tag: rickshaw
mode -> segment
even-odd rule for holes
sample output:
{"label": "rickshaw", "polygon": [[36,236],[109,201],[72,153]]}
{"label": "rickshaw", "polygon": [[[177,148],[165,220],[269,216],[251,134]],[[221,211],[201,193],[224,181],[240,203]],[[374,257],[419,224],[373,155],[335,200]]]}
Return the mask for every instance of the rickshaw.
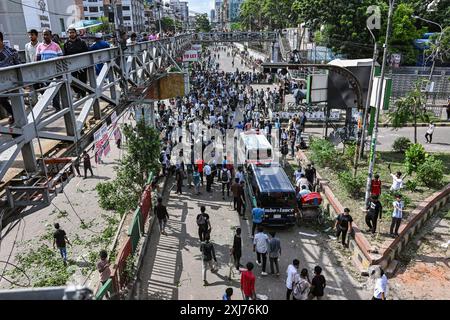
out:
{"label": "rickshaw", "polygon": [[320,192],[312,192],[305,195],[299,200],[299,213],[297,216],[297,225],[300,225],[301,221],[312,221],[316,222],[320,225],[324,224],[325,219],[325,215],[322,206],[322,198]]}

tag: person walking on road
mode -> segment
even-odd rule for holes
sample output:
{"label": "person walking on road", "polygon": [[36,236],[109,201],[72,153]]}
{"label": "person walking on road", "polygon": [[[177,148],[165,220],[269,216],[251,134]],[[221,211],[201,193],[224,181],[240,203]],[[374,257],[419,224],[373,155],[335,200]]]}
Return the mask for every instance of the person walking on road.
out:
{"label": "person walking on road", "polygon": [[241,290],[244,300],[256,300],[255,282],[256,278],[252,271],[254,267],[253,263],[249,262],[246,265],[246,270],[242,271],[241,276],[240,285],[241,283]]}
{"label": "person walking on road", "polygon": [[234,262],[234,265],[238,271],[241,265],[240,263],[240,259],[242,255],[242,243],[241,232],[241,228],[237,228],[235,232],[234,238],[233,241],[233,245],[231,249],[231,254],[233,258]]}
{"label": "person walking on road", "polygon": [[292,294],[293,300],[308,300],[309,290],[311,286],[309,279],[308,270],[304,268],[304,269],[301,270],[300,274],[296,273],[295,277]]}
{"label": "person walking on road", "polygon": [[222,300],[232,300],[231,298],[233,294],[233,288],[229,287],[225,290],[225,294],[222,296]]}
{"label": "person walking on road", "polygon": [[66,232],[62,229],[60,229],[60,227],[59,223],[55,223],[54,226],[56,230],[55,231],[53,235],[53,246],[54,250],[56,245],[59,251],[63,259],[64,265],[67,265],[67,255],[66,244],[72,245],[67,237]]}
{"label": "person walking on road", "polygon": [[260,267],[262,261],[262,270],[261,275],[263,276],[267,275],[266,270],[267,254],[269,246],[269,237],[264,232],[264,230],[262,226],[258,226],[258,233],[255,235],[253,243],[253,251],[256,252],[257,256],[257,262],[256,262]]}
{"label": "person walking on road", "polygon": [[269,233],[271,237],[270,241],[269,242],[269,254],[270,268],[270,272],[271,274],[275,274],[274,269],[275,264],[276,274],[278,277],[280,274],[278,261],[281,254],[281,243],[278,237],[276,237],[276,232],[273,231]]}
{"label": "person walking on road", "polygon": [[155,214],[158,219],[159,224],[160,234],[168,235],[165,231],[166,223],[167,225],[167,220],[169,219],[169,215],[166,207],[162,203],[163,200],[160,196],[157,200],[157,204],[154,209]]}
{"label": "person walking on road", "polygon": [[231,174],[229,170],[225,167],[221,169],[221,174],[222,192],[222,196],[224,201],[225,199],[225,188],[227,192],[227,197],[229,197],[230,188]]}
{"label": "person walking on road", "polygon": [[239,216],[240,216],[244,219],[242,220],[247,220],[246,215],[245,217],[246,205],[244,187],[244,181],[241,181],[239,184],[238,194],[237,209]]}
{"label": "person walking on road", "polygon": [[253,218],[252,225],[252,238],[254,237],[255,231],[258,226],[262,223],[262,221],[264,214],[264,209],[258,207],[254,207],[252,211],[252,220]]}
{"label": "person walking on road", "polygon": [[196,195],[200,195],[200,191],[199,191],[201,179],[200,173],[198,172],[198,168],[199,167],[195,166],[193,174],[193,181],[195,192]]}
{"label": "person walking on road", "polygon": [[203,171],[206,178],[206,191],[208,192],[212,192],[211,187],[211,186],[213,182],[213,178],[211,166],[210,166],[208,162],[204,167]]}
{"label": "person walking on road", "polygon": [[320,273],[322,273],[322,269],[319,265],[314,268],[314,274],[315,274],[311,282],[311,286],[310,291],[308,298],[308,300],[314,300],[312,299],[322,300],[322,299],[324,295],[324,290],[326,286],[326,281],[325,277]]}
{"label": "person walking on road", "polygon": [[287,290],[286,295],[286,300],[290,300],[291,294],[292,294],[295,277],[298,272],[299,265],[300,263],[298,259],[294,259],[292,263],[288,267],[286,272],[287,276],[286,283]]}
{"label": "person walking on road", "polygon": [[86,150],[84,150],[83,153],[83,157],[84,175],[84,179],[88,178],[87,177],[87,171],[89,170],[92,178],[93,174],[90,157]]}
{"label": "person walking on road", "polygon": [[[233,210],[237,210],[237,206],[239,195],[240,188],[239,187],[239,179],[235,177],[234,182],[231,186],[231,191],[233,195]],[[239,213],[240,215],[240,212]]]}
{"label": "person walking on road", "polygon": [[344,208],[344,213],[339,214],[337,218],[335,223],[336,235],[337,241],[339,241],[339,238],[342,233],[342,246],[347,247],[346,241],[346,237],[348,232],[352,233],[352,224],[353,220],[350,214],[349,215],[350,210],[348,208]]}
{"label": "person walking on road", "polygon": [[[376,279],[374,288],[374,292],[372,298],[372,300],[386,300],[387,289],[388,285],[388,280],[386,275],[382,269],[380,267],[379,272],[380,270],[380,276]],[[372,271],[372,276],[376,273],[376,269]]]}
{"label": "person walking on road", "polygon": [[210,241],[210,237],[208,233],[205,237],[205,241],[201,244],[200,249],[202,253],[202,268],[203,282],[205,287],[209,284],[206,279],[207,268],[209,268],[212,272],[216,272],[216,266],[214,265],[214,261],[217,265],[217,261],[213,244]]}
{"label": "person walking on road", "polygon": [[100,275],[100,281],[102,285],[103,285],[107,282],[111,275],[110,264],[109,260],[107,259],[108,255],[106,250],[101,250],[99,254],[100,260],[96,265]]}
{"label": "person walking on road", "polygon": [[206,235],[208,235],[209,234],[211,230],[210,219],[209,215],[205,213],[206,209],[205,206],[201,206],[201,213],[197,215],[196,221],[198,226],[198,232],[200,241],[202,242],[206,239]]}
{"label": "person walking on road", "polygon": [[435,126],[433,122],[430,122],[425,135],[426,143],[432,143],[432,139],[435,127]]}
{"label": "person walking on road", "polygon": [[403,215],[403,211],[404,205],[402,201],[402,196],[398,194],[397,196],[396,194],[396,199],[393,203],[393,207],[392,220],[390,228],[390,236],[393,237],[397,237],[399,236],[398,232],[401,222]]}
{"label": "person walking on road", "polygon": [[370,200],[366,208],[367,211],[365,219],[366,223],[369,228],[366,232],[372,232],[372,234],[375,234],[377,225],[378,218],[382,219],[382,207],[381,203],[378,199],[378,196],[372,195],[374,196],[371,196]]}

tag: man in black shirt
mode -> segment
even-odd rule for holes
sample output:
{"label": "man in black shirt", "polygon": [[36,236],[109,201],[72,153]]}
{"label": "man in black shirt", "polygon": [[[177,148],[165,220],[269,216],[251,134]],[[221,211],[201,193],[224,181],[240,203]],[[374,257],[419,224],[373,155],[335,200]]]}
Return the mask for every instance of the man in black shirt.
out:
{"label": "man in black shirt", "polygon": [[[90,51],[86,43],[78,37],[77,32],[75,28],[69,28],[68,31],[69,37],[64,44],[63,52],[65,56],[77,54],[86,52]],[[85,68],[84,70],[80,70],[72,73],[72,76],[84,83],[87,83],[87,72]],[[86,92],[78,87],[73,86],[74,91],[81,97],[85,97]]]}
{"label": "man in black shirt", "polygon": [[316,266],[314,269],[314,273],[315,275],[312,280],[311,283],[310,294],[309,292],[308,300],[312,300],[316,298],[317,300],[321,300],[324,295],[324,289],[326,286],[326,282],[325,278],[322,274],[321,276],[322,270],[321,266]]}
{"label": "man in black shirt", "polygon": [[335,225],[337,241],[339,241],[339,238],[342,233],[342,245],[347,248],[346,239],[347,232],[352,232],[352,223],[353,219],[352,218],[349,214],[350,210],[348,208],[344,208],[344,213],[338,215]]}
{"label": "man in black shirt", "polygon": [[157,216],[159,223],[160,233],[166,235],[165,228],[169,217],[166,206],[165,207],[162,203],[163,200],[160,196],[157,200],[157,204],[154,209],[155,215]]}
{"label": "man in black shirt", "polygon": [[238,270],[241,265],[240,263],[240,259],[242,255],[242,245],[241,232],[241,228],[237,228],[236,230],[236,234],[234,236],[233,245],[231,249],[231,256],[232,254],[234,260],[234,264],[237,270]]}
{"label": "man in black shirt", "polygon": [[315,190],[313,189],[316,178],[316,170],[312,165],[310,162],[305,169],[305,177],[306,177],[308,181],[310,186],[309,190]]}
{"label": "man in black shirt", "polygon": [[201,213],[197,215],[196,221],[199,229],[198,230],[199,238],[202,243],[206,238],[206,236],[210,233],[211,229],[210,221],[209,219],[209,215],[205,213],[206,209],[205,206],[201,206]]}
{"label": "man in black shirt", "polygon": [[367,211],[365,219],[366,223],[369,228],[366,232],[372,232],[374,235],[376,231],[378,216],[381,220],[382,216],[382,206],[376,195],[373,195],[370,200],[367,206]]}
{"label": "man in black shirt", "polygon": [[55,250],[55,244],[57,248],[58,248],[63,259],[64,265],[68,264],[67,263],[67,258],[66,242],[68,243],[67,244],[71,244],[68,239],[64,230],[60,229],[60,227],[59,223],[55,223],[54,226],[56,230],[53,235],[53,247]]}

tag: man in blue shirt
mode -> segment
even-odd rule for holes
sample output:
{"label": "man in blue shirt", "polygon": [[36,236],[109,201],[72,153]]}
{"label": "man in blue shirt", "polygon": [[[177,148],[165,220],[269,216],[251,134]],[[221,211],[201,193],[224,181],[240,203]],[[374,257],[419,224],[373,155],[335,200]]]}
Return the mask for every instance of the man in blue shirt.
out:
{"label": "man in blue shirt", "polygon": [[[90,51],[100,50],[103,49],[110,48],[110,44],[102,39],[102,34],[100,33],[96,33],[95,36],[95,42],[89,48]],[[103,63],[96,65],[96,75],[98,76],[101,71],[102,67],[103,67]]]}
{"label": "man in blue shirt", "polygon": [[253,221],[252,228],[252,237],[253,239],[254,235],[256,229],[262,222],[264,214],[264,209],[256,207],[252,209],[252,217]]}

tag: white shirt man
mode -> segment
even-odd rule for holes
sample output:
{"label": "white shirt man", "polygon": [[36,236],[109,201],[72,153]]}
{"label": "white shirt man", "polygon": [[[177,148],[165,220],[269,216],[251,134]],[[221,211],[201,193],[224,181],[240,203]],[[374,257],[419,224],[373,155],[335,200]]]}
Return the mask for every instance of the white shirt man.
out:
{"label": "white shirt man", "polygon": [[293,287],[293,283],[295,279],[295,277],[298,272],[298,267],[294,266],[294,264],[290,264],[287,269],[286,273],[287,275],[286,284],[287,290],[288,288],[288,296],[290,296],[290,292],[289,291],[292,291]]}
{"label": "white shirt man", "polygon": [[375,283],[374,290],[373,298],[377,300],[385,300],[386,298],[388,281],[386,275],[384,274],[379,278],[377,279]]}
{"label": "white shirt man", "polygon": [[400,175],[396,174],[398,175],[391,174],[391,176],[393,180],[392,185],[390,189],[392,191],[396,191],[400,190],[403,186],[403,180],[400,173]]}
{"label": "white shirt man", "polygon": [[28,42],[25,46],[25,50],[26,62],[28,63],[37,61],[36,60],[36,49],[39,43],[36,39],[34,45],[32,41]]}
{"label": "white shirt man", "polygon": [[297,185],[298,180],[301,178],[302,172],[300,169],[297,169],[294,173],[296,183]]}
{"label": "white shirt man", "polygon": [[269,241],[269,237],[263,232],[259,232],[255,234],[255,235],[253,243],[256,247],[256,252],[261,253],[267,253],[268,249]]}
{"label": "white shirt man", "polygon": [[301,178],[297,180],[297,186],[301,191],[302,187],[302,186],[306,186],[308,190],[309,188],[309,183],[306,177],[302,176],[304,177],[301,177]]}
{"label": "white shirt man", "polygon": [[239,183],[241,183],[241,181],[244,181],[244,175],[242,171],[238,171],[235,176],[235,178],[239,179]]}

